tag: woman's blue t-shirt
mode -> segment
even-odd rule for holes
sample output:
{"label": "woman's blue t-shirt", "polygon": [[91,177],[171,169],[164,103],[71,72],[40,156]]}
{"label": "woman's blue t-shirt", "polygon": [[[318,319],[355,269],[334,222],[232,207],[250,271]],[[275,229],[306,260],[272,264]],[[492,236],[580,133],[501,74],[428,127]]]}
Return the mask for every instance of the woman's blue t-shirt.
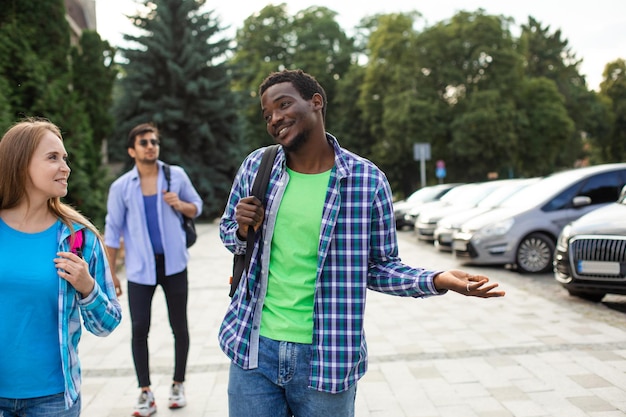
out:
{"label": "woman's blue t-shirt", "polygon": [[37,233],[25,233],[12,229],[0,218],[0,318],[0,336],[0,397],[22,399],[49,395],[65,392],[59,340],[58,305],[59,279],[53,259],[57,257],[59,220],[47,230]]}

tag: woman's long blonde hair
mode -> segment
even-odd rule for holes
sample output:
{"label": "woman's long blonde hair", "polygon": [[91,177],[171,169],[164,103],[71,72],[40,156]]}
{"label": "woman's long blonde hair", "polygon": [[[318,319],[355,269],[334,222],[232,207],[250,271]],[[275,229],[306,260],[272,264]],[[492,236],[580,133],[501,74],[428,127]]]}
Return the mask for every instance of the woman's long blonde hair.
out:
{"label": "woman's long blonde hair", "polygon": [[[29,165],[36,149],[45,133],[51,132],[60,139],[63,140],[60,130],[57,126],[48,120],[37,118],[27,118],[15,124],[8,129],[0,141],[0,210],[14,208],[26,197],[26,185],[29,180]],[[96,227],[84,216],[71,206],[61,201],[60,197],[49,198],[47,203],[49,210],[65,224],[71,231],[71,239],[73,242],[75,231],[72,223],[79,223],[91,230],[102,242],[102,238]]]}

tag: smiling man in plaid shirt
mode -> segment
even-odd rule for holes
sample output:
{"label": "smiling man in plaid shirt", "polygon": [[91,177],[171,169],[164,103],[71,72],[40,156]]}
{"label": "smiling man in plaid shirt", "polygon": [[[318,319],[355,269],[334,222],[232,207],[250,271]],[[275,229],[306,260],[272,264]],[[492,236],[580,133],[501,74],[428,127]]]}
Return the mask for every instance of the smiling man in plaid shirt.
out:
{"label": "smiling man in plaid shirt", "polygon": [[250,194],[264,149],[255,150],[244,160],[234,181],[228,203],[220,223],[220,236],[226,247],[235,254],[245,253],[248,228],[261,229],[263,238],[256,241],[248,274],[244,274],[227,311],[219,333],[220,345],[231,360],[228,391],[230,417],[274,417],[353,416],[357,382],[367,370],[367,353],[363,324],[367,288],[396,296],[423,297],[442,294],[448,290],[483,298],[504,296],[487,277],[456,270],[432,271],[405,265],[399,259],[390,188],[385,176],[373,163],[340,147],[336,139],[325,131],[324,123],[327,101],[325,91],[313,77],[299,70],[271,73],[260,86],[261,107],[268,133],[281,145],[274,163],[264,205]]}

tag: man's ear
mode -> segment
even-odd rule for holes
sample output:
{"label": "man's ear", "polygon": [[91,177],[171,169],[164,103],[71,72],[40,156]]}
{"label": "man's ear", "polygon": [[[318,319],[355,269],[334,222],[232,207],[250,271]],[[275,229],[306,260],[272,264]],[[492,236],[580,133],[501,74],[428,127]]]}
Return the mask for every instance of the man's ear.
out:
{"label": "man's ear", "polygon": [[127,148],[128,153],[131,158],[134,159],[135,159],[136,155],[136,152],[134,148]]}
{"label": "man's ear", "polygon": [[324,105],[324,101],[322,96],[318,93],[315,93],[311,99],[312,102],[316,110],[322,110]]}

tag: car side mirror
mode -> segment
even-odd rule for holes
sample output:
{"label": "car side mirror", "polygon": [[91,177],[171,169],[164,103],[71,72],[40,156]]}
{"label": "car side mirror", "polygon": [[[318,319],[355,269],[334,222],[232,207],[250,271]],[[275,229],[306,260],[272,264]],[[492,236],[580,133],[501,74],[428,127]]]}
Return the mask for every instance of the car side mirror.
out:
{"label": "car side mirror", "polygon": [[573,198],[572,203],[573,207],[576,208],[587,206],[591,204],[591,198],[587,196],[577,196]]}
{"label": "car side mirror", "polygon": [[626,186],[625,184],[621,191],[619,196],[618,201],[624,201],[624,200],[626,197]]}

